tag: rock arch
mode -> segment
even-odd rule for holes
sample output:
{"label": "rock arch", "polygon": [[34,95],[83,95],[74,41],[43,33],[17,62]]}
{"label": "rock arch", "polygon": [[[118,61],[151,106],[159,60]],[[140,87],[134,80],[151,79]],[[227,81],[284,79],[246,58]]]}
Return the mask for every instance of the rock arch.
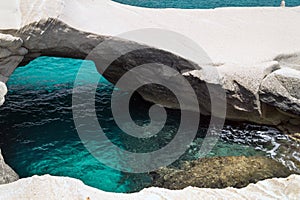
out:
{"label": "rock arch", "polygon": [[[52,56],[67,57],[85,59],[88,54],[99,44],[105,40],[110,40],[116,43],[116,48],[109,49],[111,54],[118,53],[118,48],[124,48],[134,46],[144,50],[121,57],[112,63],[112,67],[103,75],[114,84],[124,73],[140,63],[154,58],[156,62],[162,63],[172,67],[177,70],[188,79],[198,96],[200,108],[203,114],[209,115],[211,111],[209,95],[207,93],[206,84],[211,84],[214,88],[216,93],[221,89],[226,90],[227,104],[227,119],[238,121],[248,121],[262,124],[275,125],[279,127],[283,130],[290,133],[299,133],[300,117],[300,101],[298,97],[299,92],[300,74],[297,64],[300,54],[296,53],[279,55],[272,60],[255,64],[209,63],[216,67],[221,75],[222,82],[217,84],[203,76],[201,72],[201,66],[187,59],[170,52],[135,42],[119,38],[91,33],[82,31],[72,27],[57,18],[48,18],[50,17],[28,24],[19,29],[0,30],[0,81],[5,83],[16,67],[24,65],[39,56]],[[145,99],[171,108],[178,108],[175,101],[167,91],[160,88],[148,88],[138,91]],[[101,70],[101,62],[107,60],[107,54],[103,54],[100,51],[97,55],[98,59],[94,60],[99,72],[103,73]],[[0,86],[0,102],[4,102],[4,96],[6,92],[6,88],[2,83]],[[276,83],[275,87],[270,84]]]}

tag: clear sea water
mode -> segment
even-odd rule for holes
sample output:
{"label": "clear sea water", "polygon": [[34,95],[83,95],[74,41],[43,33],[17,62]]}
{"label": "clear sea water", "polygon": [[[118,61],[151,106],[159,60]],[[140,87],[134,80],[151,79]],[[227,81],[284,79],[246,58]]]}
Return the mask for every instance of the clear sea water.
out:
{"label": "clear sea water", "polygon": [[[83,85],[89,87],[89,76],[93,73],[97,73],[93,62],[66,58],[40,57],[24,67],[18,68],[11,77],[8,83],[9,92],[4,106],[0,107],[0,146],[7,163],[22,177],[28,177],[36,174],[40,175],[47,174],[72,177],[80,179],[86,184],[106,191],[121,192],[131,192],[138,191],[150,185],[151,179],[147,174],[136,174],[124,173],[110,168],[101,163],[86,150],[78,135],[74,125],[71,106],[72,102],[72,91],[74,79],[79,68],[83,65],[87,78]],[[248,156],[259,155],[268,156],[280,161],[288,167],[298,170],[300,158],[299,151],[299,144],[294,143],[276,129],[269,127],[244,124],[227,124],[224,129],[220,140],[208,156],[234,156],[243,155]],[[170,141],[176,132],[181,112],[174,110],[168,110],[168,121],[162,132],[163,137],[155,138],[150,141],[138,141],[128,138],[116,125],[112,117],[110,107],[110,93],[114,90],[114,86],[102,77],[96,95],[96,107],[99,123],[104,127],[106,135],[116,144],[129,149],[137,147],[137,143],[142,142],[142,146],[149,150],[162,147]],[[145,124],[149,122],[147,109],[152,105],[144,101],[136,94],[131,100],[134,106],[131,110],[132,117],[140,124]],[[196,159],[205,133],[208,119],[203,119],[197,137],[180,160],[187,160]],[[107,154],[107,159],[111,162],[121,162]]]}
{"label": "clear sea water", "polygon": [[[195,8],[205,9],[221,7],[249,7],[268,6],[277,7],[281,4],[281,0],[114,0],[114,1],[125,4],[130,5],[142,7],[155,8],[176,8],[197,9]],[[300,1],[298,0],[286,0],[286,6],[298,6],[300,5]]]}

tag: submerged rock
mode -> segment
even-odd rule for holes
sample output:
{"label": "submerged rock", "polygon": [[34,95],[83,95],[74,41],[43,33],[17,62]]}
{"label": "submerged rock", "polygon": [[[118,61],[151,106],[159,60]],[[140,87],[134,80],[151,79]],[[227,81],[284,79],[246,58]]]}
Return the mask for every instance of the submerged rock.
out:
{"label": "submerged rock", "polygon": [[13,182],[18,180],[19,178],[18,174],[11,168],[6,164],[1,153],[1,149],[0,152],[0,184],[5,184]]}
{"label": "submerged rock", "polygon": [[225,157],[205,158],[194,161],[186,162],[177,168],[170,168],[172,167],[163,168],[151,173],[153,180],[152,186],[170,189],[182,189],[191,186],[203,188],[219,188],[234,187],[239,188],[247,186],[251,183],[255,183],[261,180],[277,177],[286,177],[294,173],[281,164],[269,158],[263,157],[249,157],[239,156],[237,157]]}

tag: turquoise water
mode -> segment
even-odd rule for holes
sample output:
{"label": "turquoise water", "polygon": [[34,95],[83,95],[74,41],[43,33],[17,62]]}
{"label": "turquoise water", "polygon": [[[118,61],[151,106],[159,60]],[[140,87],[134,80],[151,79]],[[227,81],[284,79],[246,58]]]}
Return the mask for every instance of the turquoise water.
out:
{"label": "turquoise water", "polygon": [[[73,122],[72,109],[72,86],[78,70],[83,65],[87,79],[82,85],[88,87],[91,74],[97,73],[93,62],[72,59],[49,57],[40,57],[24,67],[18,68],[13,74],[8,83],[9,92],[4,106],[0,108],[0,146],[7,162],[21,177],[28,177],[36,174],[40,175],[47,174],[72,177],[80,179],[86,184],[106,191],[121,192],[131,192],[138,191],[150,185],[151,179],[147,174],[136,174],[124,173],[105,166],[92,156],[85,148],[78,135]],[[299,144],[291,145],[291,141],[277,130],[269,127],[242,124],[234,125],[227,124],[224,129],[220,140],[208,156],[234,156],[243,155],[247,156],[260,155],[270,156],[293,168],[293,163],[300,161],[300,156],[294,153],[299,151]],[[149,151],[160,148],[168,143],[176,133],[180,117],[180,112],[175,110],[168,110],[168,119],[165,127],[160,133],[163,137],[157,137],[150,140],[139,140],[127,137],[115,124],[111,114],[110,105],[110,94],[114,89],[113,85],[103,78],[99,83],[96,95],[96,107],[98,119],[108,137],[115,145],[137,152],[141,146]],[[147,111],[151,104],[144,101],[136,94],[132,99],[132,105],[131,114],[138,124],[147,124],[149,120]],[[202,119],[197,137],[180,160],[189,160],[197,158],[199,149],[206,131],[206,126],[209,119]],[[107,154],[107,160],[116,163],[122,162],[117,158],[113,158]],[[105,141],[102,145],[106,146]]]}
{"label": "turquoise water", "polygon": [[[193,9],[198,8],[205,9],[209,8],[226,7],[246,7],[269,6],[278,7],[280,4],[281,0],[113,0],[116,2],[122,3],[124,4],[142,7],[155,8],[180,8]],[[286,6],[298,6],[300,5],[300,1],[298,0],[286,0]]]}

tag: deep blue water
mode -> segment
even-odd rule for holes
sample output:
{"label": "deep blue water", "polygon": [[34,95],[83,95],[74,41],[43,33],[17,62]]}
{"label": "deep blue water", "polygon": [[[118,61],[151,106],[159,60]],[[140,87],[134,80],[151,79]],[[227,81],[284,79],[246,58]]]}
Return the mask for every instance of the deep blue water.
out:
{"label": "deep blue water", "polygon": [[[155,8],[179,8],[194,9],[198,8],[202,9],[222,7],[247,7],[270,6],[277,7],[281,4],[281,0],[114,0],[114,1],[125,4],[130,5],[142,7]],[[300,5],[300,1],[298,0],[286,0],[286,6],[298,6]]]}
{"label": "deep blue water", "polygon": [[[0,146],[7,162],[21,177],[28,177],[36,174],[40,175],[47,174],[72,177],[80,179],[86,184],[106,191],[123,192],[133,192],[148,186],[151,180],[147,174],[134,174],[124,173],[110,168],[101,163],[90,154],[81,141],[74,125],[72,113],[72,90],[77,71],[83,65],[87,79],[81,84],[88,88],[90,83],[89,78],[93,74],[97,73],[93,62],[73,59],[46,57],[40,57],[24,67],[18,68],[11,77],[8,83],[9,92],[4,106],[0,107]],[[226,124],[220,140],[208,156],[234,156],[243,155],[247,156],[260,155],[269,156],[282,162],[291,168],[295,168],[294,163],[299,162],[299,144],[294,144],[277,130],[269,127],[243,124],[231,125]],[[96,109],[99,122],[105,130],[106,135],[118,146],[131,150],[137,150],[141,146],[150,151],[166,145],[172,138],[176,132],[181,112],[174,110],[168,110],[168,119],[165,127],[160,133],[164,137],[158,137],[148,141],[129,138],[115,124],[111,114],[110,105],[110,93],[114,90],[114,86],[102,77],[99,83],[96,95]],[[144,125],[149,122],[147,109],[152,105],[144,101],[136,94],[132,99],[132,105],[131,114],[138,124]],[[197,137],[180,160],[196,159],[206,130],[206,118],[200,126]],[[119,163],[118,158],[112,158],[108,153],[107,158],[110,162]],[[107,145],[103,140],[103,145]]]}

